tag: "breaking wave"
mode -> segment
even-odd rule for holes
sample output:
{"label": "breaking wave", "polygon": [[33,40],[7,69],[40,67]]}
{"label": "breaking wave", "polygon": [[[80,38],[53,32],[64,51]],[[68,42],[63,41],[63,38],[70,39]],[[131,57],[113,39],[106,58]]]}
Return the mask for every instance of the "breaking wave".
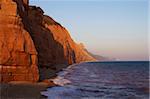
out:
{"label": "breaking wave", "polygon": [[59,76],[54,79],[50,79],[52,80],[57,84],[61,86],[51,87],[53,88],[48,88],[47,91],[42,92],[43,95],[48,96],[48,99],[148,99],[149,97],[149,63],[147,62],[97,62],[95,63],[93,62],[89,63],[84,63],[72,65],[57,74]]}

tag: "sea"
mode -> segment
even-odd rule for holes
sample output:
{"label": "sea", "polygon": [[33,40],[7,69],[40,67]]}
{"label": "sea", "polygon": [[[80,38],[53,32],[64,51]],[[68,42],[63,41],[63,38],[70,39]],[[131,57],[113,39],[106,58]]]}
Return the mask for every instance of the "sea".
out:
{"label": "sea", "polygon": [[149,62],[147,61],[126,61],[124,62],[118,61],[114,62],[88,62],[77,64],[72,65],[57,74],[59,75],[54,79],[50,79],[54,81],[54,83],[58,84],[59,86],[49,88],[45,91],[41,92],[42,95],[48,96],[48,99],[149,99]]}

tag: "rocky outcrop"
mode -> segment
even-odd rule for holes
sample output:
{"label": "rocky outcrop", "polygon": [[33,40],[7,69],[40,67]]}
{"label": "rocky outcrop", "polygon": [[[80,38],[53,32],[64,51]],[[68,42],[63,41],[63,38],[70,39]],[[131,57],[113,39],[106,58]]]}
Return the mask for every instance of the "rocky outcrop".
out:
{"label": "rocky outcrop", "polygon": [[[0,2],[0,82],[17,81],[21,81],[19,80],[26,81],[30,81],[34,82],[38,80],[39,78],[37,64],[37,52],[34,45],[32,38],[31,38],[29,33],[24,29],[24,26],[22,22],[22,19],[18,13],[17,3],[11,0],[3,0],[1,1]],[[23,5],[19,5],[22,6],[23,8]],[[19,3],[22,4],[22,2]]]}
{"label": "rocky outcrop", "polygon": [[90,55],[96,59],[98,61],[108,61],[106,62],[111,61],[117,61],[117,59],[115,58],[111,58],[99,55],[97,55],[90,53]]}
{"label": "rocky outcrop", "polygon": [[48,28],[50,30],[54,37],[54,41],[55,40],[64,47],[63,48],[64,51],[63,51],[65,59],[66,59],[68,64],[79,63],[79,62],[88,61],[92,61],[96,60],[92,57],[85,51],[84,50],[79,44],[76,44],[70,36],[68,31],[62,26],[58,23],[56,22],[51,18],[47,16],[44,16],[44,22],[43,22],[46,28]]}
{"label": "rocky outcrop", "polygon": [[[50,77],[49,72],[50,73],[51,72],[55,73],[56,72],[70,64],[77,63],[85,61],[94,61],[95,59],[86,52],[80,45],[75,43],[70,36],[68,31],[62,26],[51,18],[51,17],[44,15],[44,11],[40,8],[35,6],[29,6],[28,4],[28,0],[2,0],[4,1],[0,1],[0,65],[1,81],[6,81],[6,82],[14,80],[38,81],[39,76],[40,74],[40,80],[46,79]],[[62,67],[62,64],[66,64],[64,65]]]}
{"label": "rocky outcrop", "polygon": [[[57,22],[50,17],[44,14],[43,10],[41,8],[34,6],[30,6],[28,12],[28,23],[26,26],[26,28],[30,33],[32,37],[35,44],[36,48],[38,52],[38,63],[40,71],[40,74],[42,74],[46,71],[51,68],[52,69],[55,71],[59,70],[63,67],[64,69],[64,66],[61,66],[59,65],[66,64],[66,66],[74,63],[77,63],[85,61],[92,61],[96,60],[92,57],[77,44],[74,42],[70,36],[68,31],[62,26]],[[44,69],[47,68],[47,70]],[[51,70],[48,71],[51,72]]]}

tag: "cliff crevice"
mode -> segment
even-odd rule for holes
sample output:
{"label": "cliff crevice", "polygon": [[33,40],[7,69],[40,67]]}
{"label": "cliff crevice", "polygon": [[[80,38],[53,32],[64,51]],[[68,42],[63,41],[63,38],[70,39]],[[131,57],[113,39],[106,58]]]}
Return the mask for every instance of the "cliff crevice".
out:
{"label": "cliff crevice", "polygon": [[30,81],[34,82],[38,81],[40,76],[40,80],[48,79],[61,69],[71,64],[76,63],[88,61],[95,61],[95,59],[86,52],[82,47],[75,43],[69,34],[69,32],[60,24],[47,15],[44,15],[44,11],[39,7],[33,6],[29,6],[29,1],[27,0],[3,0],[1,1],[0,2],[0,64],[1,82],[18,81]]}

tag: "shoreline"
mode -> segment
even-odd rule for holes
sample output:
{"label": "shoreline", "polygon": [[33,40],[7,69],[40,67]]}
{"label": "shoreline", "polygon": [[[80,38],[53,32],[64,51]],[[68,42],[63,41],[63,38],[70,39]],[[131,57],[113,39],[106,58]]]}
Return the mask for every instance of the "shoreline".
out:
{"label": "shoreline", "polygon": [[46,91],[48,87],[49,88],[51,87],[58,86],[52,82],[45,81],[41,82],[31,83],[33,82],[19,81],[11,81],[13,82],[5,83],[0,83],[0,98],[3,99],[47,99],[47,96],[42,95],[41,92],[42,91]]}
{"label": "shoreline", "polygon": [[61,64],[59,68],[56,66],[57,67],[54,73],[48,72],[50,73],[45,72],[45,74],[41,76],[47,76],[48,78],[47,74],[48,74],[50,78],[48,79],[46,78],[43,80],[36,82],[32,83],[34,82],[24,81],[12,81],[5,83],[0,83],[0,99],[47,99],[48,97],[44,95],[41,94],[42,91],[47,91],[47,89],[53,87],[58,86],[60,86],[56,84],[51,80],[49,79],[55,79],[58,75],[56,74],[62,71],[70,66],[72,65],[67,66],[66,64]]}
{"label": "shoreline", "polygon": [[[52,79],[47,79],[40,82],[30,83],[32,82],[18,81],[13,81],[6,84],[0,84],[0,88],[2,91],[0,93],[1,99],[48,99],[48,96],[44,94],[41,93],[41,92],[49,90],[47,89],[49,88],[62,86],[60,84],[55,82],[53,79],[57,79],[56,78],[61,76],[62,75],[64,74],[62,72],[67,70],[71,68],[76,65],[83,65],[83,63],[79,63],[77,64],[69,65],[68,67],[63,69],[56,74],[56,76],[51,78]],[[146,94],[150,93],[149,92],[149,88],[145,87],[140,87],[138,88],[137,86],[136,90],[139,92],[142,92]],[[61,81],[63,82],[62,79]],[[85,61],[84,63],[86,63]],[[60,76],[59,74],[60,72]]]}

